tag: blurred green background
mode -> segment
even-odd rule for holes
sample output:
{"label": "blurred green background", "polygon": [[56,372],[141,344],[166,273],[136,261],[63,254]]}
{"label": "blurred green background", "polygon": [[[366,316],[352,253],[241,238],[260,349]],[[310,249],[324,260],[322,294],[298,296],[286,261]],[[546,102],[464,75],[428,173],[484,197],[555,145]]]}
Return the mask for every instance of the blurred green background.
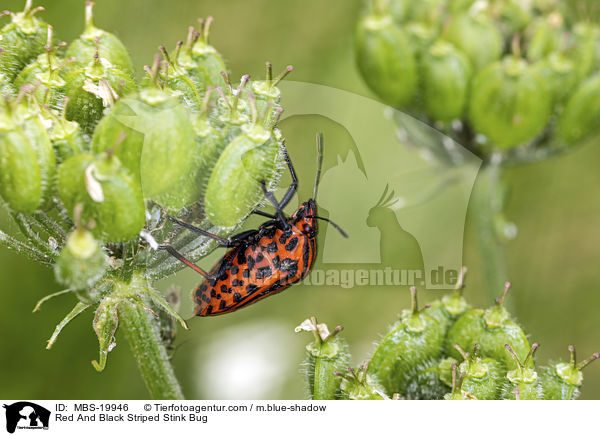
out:
{"label": "blurred green background", "polygon": [[[574,344],[581,358],[599,350],[600,278],[598,267],[600,240],[600,144],[593,141],[563,157],[510,170],[506,178],[511,189],[506,215],[518,225],[519,235],[507,248],[514,313],[534,341],[542,343],[536,357],[542,363],[551,358],[568,358],[567,345]],[[224,317],[190,320],[191,331],[178,333],[173,361],[187,398],[305,398],[300,366],[308,336],[293,333],[293,328],[311,314],[332,325],[344,325],[355,365],[366,357],[376,339],[408,304],[408,292],[387,288],[363,288],[347,289],[297,285],[281,296]],[[295,65],[292,80],[328,85],[370,97],[355,68],[352,47],[352,33],[360,0],[303,1],[231,0],[127,1],[103,0],[96,5],[95,24],[118,35],[130,50],[139,72],[161,44],[171,47],[186,35],[187,27],[195,24],[195,17],[210,15],[215,17],[211,41],[225,56],[234,78],[246,73],[261,78],[265,60],[271,61],[277,70],[289,64]],[[37,300],[49,293],[60,290],[51,271],[0,248],[0,398],[115,399],[139,399],[148,395],[121,333],[104,373],[97,373],[89,363],[97,357],[97,341],[91,326],[92,312],[83,314],[65,329],[51,352],[43,349],[57,322],[75,305],[74,297],[64,296],[51,301],[37,314],[30,313]],[[284,122],[282,128],[306,194],[314,174],[314,132],[324,130],[328,143],[351,141],[344,129],[319,117],[303,117]],[[84,0],[54,0],[50,2],[36,2],[48,8],[42,15],[62,40],[72,41],[83,28]],[[474,305],[487,306],[491,303],[479,289],[482,284],[482,261],[468,216],[466,226],[464,262],[469,268],[467,295]],[[600,400],[600,364],[587,368],[582,398]],[[191,271],[183,271],[175,280],[185,292],[201,279]],[[21,10],[24,0],[3,0],[0,9]],[[423,292],[422,301],[439,296],[440,292]],[[256,226],[259,220],[251,219],[246,226]],[[216,258],[207,259],[207,267]],[[324,268],[318,260],[316,268]]]}

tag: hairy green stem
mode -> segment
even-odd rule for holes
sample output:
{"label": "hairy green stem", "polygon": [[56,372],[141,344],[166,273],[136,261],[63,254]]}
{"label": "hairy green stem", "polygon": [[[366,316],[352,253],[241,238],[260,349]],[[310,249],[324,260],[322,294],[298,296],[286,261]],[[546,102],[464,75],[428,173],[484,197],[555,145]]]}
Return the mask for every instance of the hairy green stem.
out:
{"label": "hairy green stem", "polygon": [[500,184],[501,168],[493,163],[488,163],[480,170],[471,198],[472,215],[478,241],[485,278],[485,286],[488,297],[492,300],[500,295],[504,284],[508,279],[508,275],[503,241],[499,237],[496,226],[496,218],[502,211],[502,203]]}
{"label": "hairy green stem", "polygon": [[145,383],[153,399],[184,399],[183,393],[174,373],[173,368],[161,339],[156,319],[146,310],[128,298],[119,304],[118,310],[121,327],[124,331]]}

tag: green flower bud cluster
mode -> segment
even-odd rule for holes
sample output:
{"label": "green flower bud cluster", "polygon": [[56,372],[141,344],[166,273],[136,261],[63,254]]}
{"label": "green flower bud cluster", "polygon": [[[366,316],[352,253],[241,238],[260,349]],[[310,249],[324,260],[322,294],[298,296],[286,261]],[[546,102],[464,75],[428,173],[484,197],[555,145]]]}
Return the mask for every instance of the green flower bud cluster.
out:
{"label": "green flower bud cluster", "polygon": [[575,399],[583,382],[582,369],[600,356],[598,352],[583,362],[576,363],[574,347],[570,346],[571,362],[552,363],[539,369],[534,362],[534,354],[539,344],[530,345],[520,325],[512,319],[503,305],[509,285],[493,307],[484,310],[471,308],[462,295],[461,288],[421,309],[417,307],[416,290],[412,288],[412,308],[402,312],[400,318],[384,335],[367,361],[357,370],[346,368],[350,359],[348,347],[336,334],[335,340],[338,345],[327,345],[330,338],[340,331],[340,326],[330,335],[325,324],[317,324],[315,319],[305,321],[295,331],[312,330],[317,340],[308,345],[305,365],[310,396],[314,399],[439,399],[454,400],[477,399]]}
{"label": "green flower bud cluster", "polygon": [[178,42],[171,55],[163,46],[139,82],[128,50],[116,36],[95,26],[92,1],[86,3],[84,32],[69,44],[56,42],[54,29],[36,16],[44,8],[33,8],[31,0],[27,1],[23,12],[1,14],[10,16],[10,22],[0,29],[0,199],[18,226],[25,241],[0,233],[2,242],[40,262],[54,267],[56,279],[81,300],[59,325],[49,345],[68,321],[90,306],[98,306],[94,325],[101,347],[96,369],[103,369],[118,323],[118,309],[125,300],[150,311],[158,308],[171,318],[177,315],[147,282],[174,273],[182,267],[164,253],[155,251],[159,243],[167,242],[195,262],[217,247],[214,241],[176,227],[168,218],[176,215],[224,237],[231,235],[263,200],[261,182],[272,188],[277,183],[281,167],[283,138],[277,124],[281,113],[279,83],[293,68],[288,66],[276,79],[268,62],[266,80],[251,81],[246,74],[237,85],[231,83],[223,57],[208,41],[212,18],[200,19],[198,30],[190,26],[186,41]]}
{"label": "green flower bud cluster", "polygon": [[597,47],[600,42],[600,26],[587,21],[579,21],[558,6],[550,8],[536,2],[515,1],[432,0],[415,2],[408,0],[367,0],[356,29],[355,41],[357,64],[365,82],[380,99],[391,106],[403,110],[436,127],[482,156],[501,151],[508,155],[507,150],[519,147],[523,153],[535,148],[562,150],[579,143],[597,132],[600,115],[600,56]]}

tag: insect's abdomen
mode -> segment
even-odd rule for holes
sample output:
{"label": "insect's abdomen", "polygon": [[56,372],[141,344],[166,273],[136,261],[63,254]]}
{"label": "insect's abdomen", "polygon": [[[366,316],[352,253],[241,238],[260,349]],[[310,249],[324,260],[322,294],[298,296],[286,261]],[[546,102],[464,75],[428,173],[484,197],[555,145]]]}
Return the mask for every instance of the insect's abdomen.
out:
{"label": "insect's abdomen", "polygon": [[314,238],[309,238],[293,227],[292,231],[284,232],[277,229],[272,237],[264,237],[255,244],[249,246],[233,248],[210,273],[215,275],[221,271],[218,279],[214,282],[206,280],[196,289],[194,298],[196,305],[195,315],[200,316],[211,316],[223,314],[239,309],[271,295],[277,294],[296,282],[304,278],[310,269],[316,255],[316,243]]}

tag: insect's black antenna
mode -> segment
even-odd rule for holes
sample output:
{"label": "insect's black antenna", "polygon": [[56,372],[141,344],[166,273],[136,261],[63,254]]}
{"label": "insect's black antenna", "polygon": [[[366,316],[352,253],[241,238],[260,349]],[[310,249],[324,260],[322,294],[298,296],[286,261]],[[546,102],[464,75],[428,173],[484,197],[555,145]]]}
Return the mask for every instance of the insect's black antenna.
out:
{"label": "insect's black antenna", "polygon": [[319,183],[321,175],[323,160],[323,133],[317,133],[317,169],[316,173],[312,199],[315,201]]}
{"label": "insect's black antenna", "polygon": [[313,218],[322,220],[327,222],[330,224],[337,230],[346,238],[348,238],[348,234],[338,225],[332,221],[326,218],[320,216],[312,215],[308,215],[304,218]]}

